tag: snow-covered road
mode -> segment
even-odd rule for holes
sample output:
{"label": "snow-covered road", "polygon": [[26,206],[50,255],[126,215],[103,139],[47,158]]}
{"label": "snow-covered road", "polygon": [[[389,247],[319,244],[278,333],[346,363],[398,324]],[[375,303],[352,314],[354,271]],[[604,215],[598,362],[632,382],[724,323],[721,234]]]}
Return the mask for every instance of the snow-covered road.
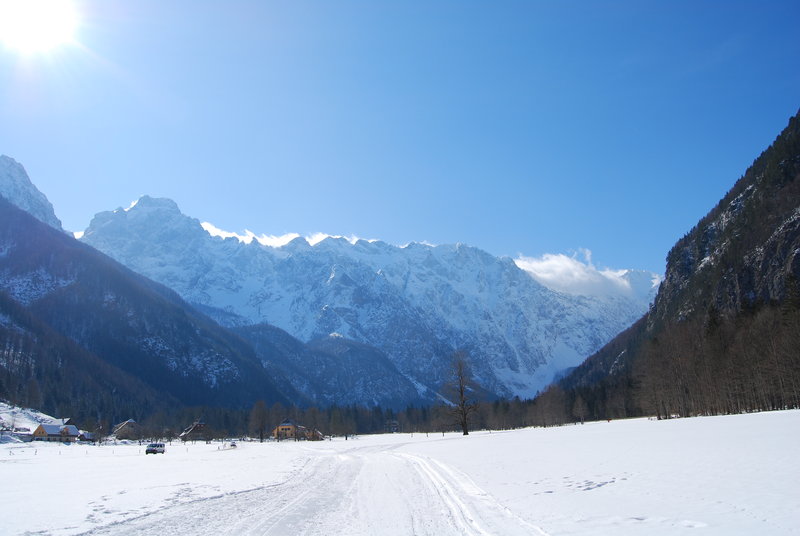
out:
{"label": "snow-covered road", "polygon": [[464,535],[487,536],[500,534],[527,536],[547,533],[516,516],[456,469],[437,460],[397,451],[403,443],[387,446],[359,446],[345,451],[308,449],[307,463],[282,482],[243,492],[224,495],[172,506],[91,532],[99,535],[162,534],[195,536],[198,532],[197,522],[202,523],[203,533],[251,535],[288,534],[324,535],[337,534],[364,535]]}

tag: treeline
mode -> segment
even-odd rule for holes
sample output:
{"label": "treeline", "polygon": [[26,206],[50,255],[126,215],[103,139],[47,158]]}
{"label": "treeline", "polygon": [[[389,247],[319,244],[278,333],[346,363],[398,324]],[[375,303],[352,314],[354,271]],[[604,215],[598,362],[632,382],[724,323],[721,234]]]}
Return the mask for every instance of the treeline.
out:
{"label": "treeline", "polygon": [[[182,431],[199,419],[205,423],[207,435],[214,438],[269,438],[274,427],[287,418],[309,428],[318,430],[327,436],[347,436],[388,432],[423,433],[438,433],[454,431],[461,429],[452,407],[444,405],[425,407],[410,406],[400,411],[380,407],[346,406],[333,406],[325,408],[288,406],[278,403],[269,406],[260,400],[249,410],[235,410],[223,408],[201,407],[182,408],[174,411],[159,411],[139,421],[142,438],[177,439]],[[515,399],[511,400],[498,400],[490,402],[477,402],[477,411],[471,415],[470,430],[486,429],[501,430],[536,425],[553,424],[547,419],[543,419],[536,401]],[[108,435],[115,423],[107,420],[96,422],[90,419],[78,422],[81,428],[90,431],[99,431],[102,436]]]}
{"label": "treeline", "polygon": [[[727,414],[795,408],[800,408],[800,300],[796,295],[782,303],[758,307],[733,315],[724,315],[712,308],[703,315],[665,326],[653,336],[648,336],[645,319],[628,335],[623,347],[613,348],[610,355],[591,358],[578,373],[551,387],[536,400],[551,424],[569,422],[577,417],[593,420],[645,416],[661,418]],[[591,380],[593,368],[607,368],[607,375]]]}

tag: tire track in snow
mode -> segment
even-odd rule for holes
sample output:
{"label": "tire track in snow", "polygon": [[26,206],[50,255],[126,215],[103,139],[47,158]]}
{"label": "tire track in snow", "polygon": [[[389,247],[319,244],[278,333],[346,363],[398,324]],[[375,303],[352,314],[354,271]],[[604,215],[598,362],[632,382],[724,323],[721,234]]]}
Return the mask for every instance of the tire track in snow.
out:
{"label": "tire track in snow", "polygon": [[[335,456],[328,455],[321,458],[320,463],[315,464],[314,471],[293,477],[293,487],[286,493],[296,493],[294,497],[288,498],[284,506],[266,515],[251,516],[246,520],[239,521],[230,527],[230,533],[240,535],[266,536],[273,534],[301,534],[305,535],[324,534],[332,534],[329,519],[332,513],[339,511],[344,500],[352,493],[352,489],[363,464],[363,459],[340,454]],[[268,511],[268,506],[264,504],[264,509]]]}
{"label": "tire track in snow", "polygon": [[272,529],[288,519],[307,500],[314,490],[303,484],[307,479],[324,472],[324,457],[312,457],[284,481],[253,489],[166,506],[159,510],[100,527],[84,534],[89,535],[134,535],[169,534],[173,536],[196,536],[200,534],[215,534],[260,535],[269,534]]}
{"label": "tire track in snow", "polygon": [[456,489],[452,486],[437,472],[431,466],[427,461],[421,458],[405,454],[396,454],[414,466],[414,468],[430,481],[439,497],[447,508],[449,517],[457,530],[462,534],[481,536],[492,536],[478,522],[470,510],[461,498]]}
{"label": "tire track in snow", "polygon": [[518,523],[531,530],[536,534],[540,536],[551,536],[539,526],[532,524],[513,513],[510,509],[501,504],[488,493],[478,486],[466,475],[457,471],[453,468],[431,458],[431,462],[449,475],[452,480],[457,483],[459,487],[473,497],[480,500],[488,510],[493,511],[501,512],[504,516],[512,518]]}
{"label": "tire track in snow", "polygon": [[433,484],[439,496],[448,509],[448,515],[452,520],[459,534],[466,534],[472,536],[493,536],[499,534],[510,536],[519,535],[529,536],[535,534],[542,536],[550,536],[543,529],[524,520],[496,501],[493,497],[478,486],[467,476],[436,460],[405,453],[397,453],[393,455],[403,458]]}
{"label": "tire track in snow", "polygon": [[239,536],[262,536],[283,534],[324,535],[346,534],[350,536],[379,534],[397,536],[445,536],[451,534],[474,536],[492,536],[500,534],[507,536],[549,536],[542,529],[516,516],[462,473],[437,460],[397,451],[401,444],[390,447],[358,447],[339,454],[309,451],[307,462],[283,481],[255,489],[174,505],[114,524],[98,528],[88,533],[94,535],[149,535],[155,532],[175,536],[206,534],[235,534]]}

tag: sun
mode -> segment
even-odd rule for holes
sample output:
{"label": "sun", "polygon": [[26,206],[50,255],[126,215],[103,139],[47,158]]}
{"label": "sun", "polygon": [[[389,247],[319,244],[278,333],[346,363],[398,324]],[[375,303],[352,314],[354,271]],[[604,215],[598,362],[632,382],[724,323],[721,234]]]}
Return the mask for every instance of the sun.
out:
{"label": "sun", "polygon": [[0,0],[0,41],[6,46],[25,54],[48,52],[63,45],[74,42],[75,34],[78,24],[78,16],[73,2],[69,0]]}

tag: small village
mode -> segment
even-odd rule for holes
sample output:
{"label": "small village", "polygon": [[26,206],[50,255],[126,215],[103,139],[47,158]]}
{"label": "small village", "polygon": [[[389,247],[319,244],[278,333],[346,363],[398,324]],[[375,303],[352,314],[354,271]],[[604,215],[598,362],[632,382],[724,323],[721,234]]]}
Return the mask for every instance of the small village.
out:
{"label": "small village", "polygon": [[[79,429],[69,417],[38,424],[34,427],[28,426],[16,426],[0,421],[0,434],[14,441],[27,442],[47,442],[95,444],[104,444],[122,442],[134,442],[143,443],[153,441],[165,441],[171,444],[174,439],[181,442],[201,442],[210,443],[216,440],[231,442],[231,438],[221,438],[201,419],[197,419],[175,437],[152,437],[147,435],[141,425],[131,418],[115,425],[109,435],[103,436],[97,432],[91,432]],[[319,430],[301,425],[288,417],[272,428],[270,434],[263,438],[239,437],[235,441],[321,441],[327,439]]]}

